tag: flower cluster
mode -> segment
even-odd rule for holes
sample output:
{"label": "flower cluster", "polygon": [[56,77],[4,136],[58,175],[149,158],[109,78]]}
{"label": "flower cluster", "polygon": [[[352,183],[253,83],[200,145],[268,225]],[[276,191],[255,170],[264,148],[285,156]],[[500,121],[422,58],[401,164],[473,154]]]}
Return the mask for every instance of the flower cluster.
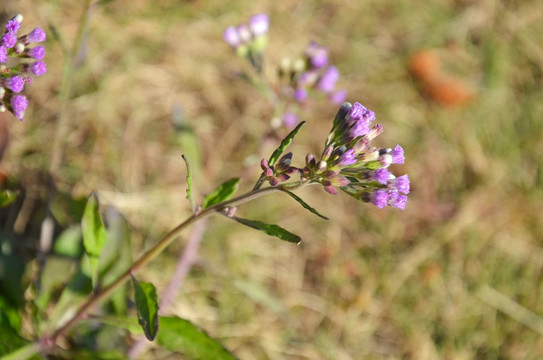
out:
{"label": "flower cluster", "polygon": [[291,166],[292,155],[293,154],[289,152],[280,159],[276,166],[270,166],[266,159],[262,159],[261,163],[261,167],[263,171],[262,176],[262,181],[267,181],[273,186],[277,186],[281,182],[288,180],[293,174],[301,172],[298,168]]}
{"label": "flower cluster", "polygon": [[267,14],[256,14],[249,19],[249,23],[243,23],[236,26],[231,26],[226,29],[223,34],[224,39],[232,48],[236,50],[237,55],[241,57],[248,57],[252,64],[256,66],[260,70],[259,64],[254,63],[259,55],[264,51],[268,41],[267,35],[269,26],[269,19]]}
{"label": "flower cluster", "polygon": [[289,106],[283,116],[283,123],[288,127],[294,126],[298,119],[293,108],[297,105],[303,105],[310,98],[310,93],[315,91],[320,92],[326,95],[333,104],[341,104],[346,98],[347,94],[347,90],[336,90],[336,84],[340,76],[339,71],[336,66],[329,65],[329,49],[312,41],[305,50],[304,57],[294,60],[287,58],[282,58],[279,69],[279,75],[281,79],[286,80],[286,84],[283,88],[283,93],[289,98],[293,100],[296,105]]}
{"label": "flower cluster", "polygon": [[[8,110],[14,114],[19,120],[23,120],[24,114],[28,104],[28,100],[24,95],[20,95],[26,84],[31,84],[33,80],[33,76],[38,76],[43,75],[47,71],[45,63],[42,61],[45,54],[45,50],[43,46],[39,46],[29,47],[29,45],[45,41],[46,35],[44,31],[40,28],[36,28],[26,35],[18,36],[17,34],[23,19],[22,15],[17,15],[6,24],[4,32],[0,39],[0,112]],[[9,68],[6,63],[9,57],[21,59],[27,58],[37,60],[30,63],[19,63]]]}
{"label": "flower cluster", "polygon": [[[398,144],[394,149],[386,148],[382,149],[371,146],[371,141],[384,131],[380,124],[372,124],[375,120],[375,113],[358,103],[353,104],[344,103],[339,110],[334,120],[332,128],[325,144],[324,151],[318,160],[313,154],[306,155],[306,164],[303,169],[299,169],[302,183],[320,183],[326,191],[332,194],[337,194],[337,188],[359,200],[372,203],[381,209],[388,205],[404,210],[407,200],[407,195],[410,190],[410,183],[408,175],[396,177],[387,170],[391,164],[403,164],[405,160],[404,151]],[[264,166],[264,159],[262,167],[264,171],[263,176],[273,186],[277,186],[280,181],[286,181]],[[287,165],[290,167],[290,157]],[[295,172],[290,170],[289,175]]]}

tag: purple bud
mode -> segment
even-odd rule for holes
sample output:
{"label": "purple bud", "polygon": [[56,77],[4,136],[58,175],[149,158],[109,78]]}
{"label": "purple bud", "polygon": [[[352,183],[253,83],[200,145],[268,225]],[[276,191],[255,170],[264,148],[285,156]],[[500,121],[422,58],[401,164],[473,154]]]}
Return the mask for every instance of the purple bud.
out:
{"label": "purple bud", "polygon": [[403,148],[399,145],[397,145],[390,153],[392,157],[392,162],[396,164],[404,164],[405,159],[404,152]]}
{"label": "purple bud", "polygon": [[366,135],[366,137],[368,141],[372,141],[374,139],[383,132],[383,128],[381,124],[376,124]]}
{"label": "purple bud", "polygon": [[390,206],[398,208],[402,210],[404,210],[406,205],[407,200],[407,196],[398,194],[396,191],[395,193],[391,194],[389,194],[389,198],[388,203]]}
{"label": "purple bud", "polygon": [[7,60],[7,50],[4,46],[0,45],[0,63],[5,63]]}
{"label": "purple bud", "polygon": [[337,190],[331,185],[326,185],[328,186],[324,186],[325,191],[326,191],[331,194],[333,195],[337,195]]}
{"label": "purple bud", "polygon": [[305,159],[306,163],[306,165],[311,166],[315,166],[315,158],[313,154],[307,154]]}
{"label": "purple bud", "polygon": [[336,83],[339,78],[340,75],[338,69],[334,66],[330,66],[330,67],[326,69],[326,70],[320,79],[318,85],[317,84],[318,89],[324,92],[325,93],[329,93],[333,91]]}
{"label": "purple bud", "polygon": [[28,101],[25,96],[21,95],[17,95],[12,97],[11,102],[12,111],[15,116],[20,120],[22,121],[24,116],[25,111],[28,105]]}
{"label": "purple bud", "polygon": [[11,32],[15,33],[19,30],[20,26],[19,20],[18,22],[16,18],[12,18],[14,19],[9,20],[5,27],[6,31],[7,32]]}
{"label": "purple bud", "polygon": [[390,180],[390,184],[393,188],[402,193],[407,194],[410,192],[410,181],[408,175],[406,174],[394,179]]}
{"label": "purple bud", "polygon": [[269,180],[269,182],[271,186],[275,187],[279,184],[279,180],[277,178],[273,177],[272,176]]}
{"label": "purple bud", "polygon": [[293,96],[296,101],[301,102],[307,99],[308,95],[307,90],[304,88],[299,88],[297,89],[296,89]]}
{"label": "purple bud", "polygon": [[241,41],[240,36],[235,26],[230,26],[224,31],[223,36],[224,39],[226,43],[235,48],[241,44]]}
{"label": "purple bud", "polygon": [[249,24],[251,31],[255,37],[259,36],[264,35],[268,32],[269,24],[269,19],[267,14],[256,14],[251,17],[249,21]]}
{"label": "purple bud", "polygon": [[353,164],[356,163],[356,156],[353,150],[354,149],[349,149],[344,153],[342,154],[335,164],[335,165],[340,166],[348,166]]}
{"label": "purple bud", "polygon": [[260,163],[260,165],[263,171],[264,170],[269,169],[269,165],[268,161],[264,158],[263,158]]}
{"label": "purple bud", "polygon": [[370,194],[370,200],[373,204],[379,208],[383,208],[387,205],[389,196],[388,195],[387,191],[383,189],[380,189],[376,191],[371,193]]}
{"label": "purple bud", "polygon": [[45,74],[47,71],[46,65],[44,62],[40,61],[33,62],[35,63],[30,64],[30,72],[36,76],[39,76]]}
{"label": "purple bud", "polygon": [[24,87],[24,79],[19,76],[15,76],[11,78],[0,79],[0,84],[5,87],[14,92],[14,93],[18,93],[22,91]]}
{"label": "purple bud", "polygon": [[11,48],[15,45],[17,41],[17,37],[15,33],[10,32],[6,32],[2,37],[1,41],[1,45],[2,45],[9,49],[10,48]]}
{"label": "purple bud", "polygon": [[389,173],[387,169],[385,168],[381,168],[376,170],[371,174],[371,178],[376,181],[382,184],[387,184],[389,177]]}
{"label": "purple bud", "polygon": [[26,45],[30,43],[35,43],[42,42],[46,40],[46,34],[44,30],[38,27],[37,27],[29,33],[21,38],[20,40]]}
{"label": "purple bud", "polygon": [[37,46],[32,48],[28,48],[25,50],[25,54],[37,60],[41,60],[44,58],[45,54],[45,48],[42,46]]}
{"label": "purple bud", "polygon": [[334,148],[333,146],[329,146],[327,147],[326,147],[322,154],[321,158],[326,161],[329,159],[333,152]]}
{"label": "purple bud", "polygon": [[277,181],[283,182],[291,178],[290,177],[290,176],[284,173],[280,173],[276,175],[276,178],[279,180]]}
{"label": "purple bud", "polygon": [[330,96],[330,101],[335,104],[337,105],[342,104],[345,100],[347,96],[347,90],[339,90],[335,92]]}
{"label": "purple bud", "polygon": [[292,128],[298,123],[299,119],[297,115],[295,113],[291,112],[286,112],[283,114],[282,121],[286,128]]}
{"label": "purple bud", "polygon": [[328,64],[328,54],[329,52],[327,47],[321,46],[314,42],[312,42],[306,50],[306,56],[308,57],[309,61],[313,68],[322,68]]}

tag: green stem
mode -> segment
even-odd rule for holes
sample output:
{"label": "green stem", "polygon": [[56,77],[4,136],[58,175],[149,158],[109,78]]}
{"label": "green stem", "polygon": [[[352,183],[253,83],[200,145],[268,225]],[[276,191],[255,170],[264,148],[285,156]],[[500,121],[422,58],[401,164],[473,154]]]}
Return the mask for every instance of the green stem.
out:
{"label": "green stem", "polygon": [[170,245],[185,228],[194,223],[222,210],[227,207],[234,207],[274,192],[286,190],[293,190],[305,186],[305,183],[299,182],[295,182],[273,187],[268,187],[251,191],[239,196],[210,207],[198,213],[191,216],[168,233],[152,248],[135,261],[129,269],[110,284],[89,297],[87,301],[83,303],[73,317],[59,328],[49,337],[45,337],[42,342],[54,346],[59,337],[61,337],[86,315],[89,310],[103,300],[107,299],[117,288],[123,284],[142,267],[158,256],[166,247]]}

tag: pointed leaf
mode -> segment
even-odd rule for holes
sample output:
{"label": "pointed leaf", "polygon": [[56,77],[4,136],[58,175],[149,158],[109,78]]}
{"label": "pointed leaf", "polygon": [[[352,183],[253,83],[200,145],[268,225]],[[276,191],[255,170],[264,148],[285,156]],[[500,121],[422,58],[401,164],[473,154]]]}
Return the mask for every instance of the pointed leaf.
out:
{"label": "pointed leaf", "polygon": [[289,195],[299,203],[306,209],[313,213],[314,214],[325,220],[329,220],[330,219],[326,217],[321,214],[316,210],[303,201],[300,197],[293,193],[287,190],[282,189],[284,190],[283,191],[287,193]]}
{"label": "pointed leaf", "polygon": [[273,236],[285,241],[297,244],[301,243],[301,237],[298,236],[277,225],[269,224],[264,223],[256,220],[252,220],[241,218],[235,217],[228,217],[244,225],[263,232],[271,236]]}
{"label": "pointed leaf", "polygon": [[302,121],[283,139],[279,147],[274,151],[269,159],[268,164],[269,162],[269,166],[273,166],[283,152],[290,144],[297,133],[300,129],[305,123],[305,121]]}
{"label": "pointed leaf", "polygon": [[16,192],[9,190],[2,190],[4,191],[0,191],[0,208],[6,207],[7,206],[13,202],[18,198],[18,194]]}
{"label": "pointed leaf", "polygon": [[202,210],[219,203],[225,201],[229,199],[234,195],[237,190],[240,178],[232,178],[221,185],[214,191],[210,194],[206,196],[203,202],[202,206]]}
{"label": "pointed leaf", "polygon": [[135,292],[135,298],[137,311],[138,321],[142,327],[145,335],[148,340],[153,341],[158,333],[159,322],[158,315],[158,301],[155,287],[150,283],[140,283],[132,276]]}
{"label": "pointed leaf", "polygon": [[93,191],[89,197],[86,205],[81,223],[83,236],[83,242],[86,252],[92,257],[99,257],[102,249],[106,242],[106,231],[99,212],[99,204],[97,196]]}
{"label": "pointed leaf", "polygon": [[191,208],[194,214],[196,207],[193,199],[192,184],[192,175],[190,166],[188,160],[185,156],[186,155],[182,155],[182,157],[185,162],[187,170],[187,178],[186,176],[187,182],[187,189],[186,191],[187,195],[187,199],[188,199],[191,206]]}
{"label": "pointed leaf", "polygon": [[201,360],[213,359],[220,360],[234,360],[237,358],[227,350],[219,343],[187,320],[175,317],[161,317],[161,330],[157,337],[157,343],[168,350],[182,353],[186,359],[197,360]]}

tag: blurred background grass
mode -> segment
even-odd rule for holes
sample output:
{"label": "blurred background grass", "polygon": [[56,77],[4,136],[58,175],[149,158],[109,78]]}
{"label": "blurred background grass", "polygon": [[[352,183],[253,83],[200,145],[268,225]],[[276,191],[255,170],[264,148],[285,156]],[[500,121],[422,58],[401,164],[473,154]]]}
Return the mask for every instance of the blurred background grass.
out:
{"label": "blurred background grass", "polygon": [[[374,111],[386,132],[377,139],[379,146],[403,145],[407,163],[394,169],[397,174],[409,173],[413,189],[406,210],[378,209],[342,195],[332,196],[317,187],[300,191],[307,201],[332,219],[327,223],[304,211],[290,199],[279,196],[264,198],[238,209],[240,215],[277,223],[302,236],[304,242],[298,247],[269,238],[219,218],[212,219],[205,234],[198,263],[186,281],[171,311],[196,322],[243,359],[539,359],[543,357],[543,253],[542,249],[543,175],[543,91],[543,4],[539,1],[400,0],[334,1],[233,1],[113,0],[94,8],[68,108],[64,155],[56,183],[59,189],[77,199],[97,189],[103,201],[120,209],[134,229],[132,239],[135,255],[191,213],[185,198],[185,169],[180,154],[185,153],[202,162],[196,181],[198,194],[206,194],[227,178],[244,174],[242,189],[249,189],[259,175],[255,160],[270,153],[272,145],[257,155],[273,110],[270,104],[234,74],[243,64],[222,41],[222,30],[262,11],[271,17],[267,75],[274,77],[273,67],[282,56],[298,56],[311,39],[330,47],[332,60],[343,74],[338,87],[349,89],[348,101],[359,101]],[[33,189],[46,189],[47,182],[36,175],[48,171],[59,108],[58,93],[64,59],[63,48],[71,48],[82,14],[81,2],[19,0],[4,2],[7,14],[24,14],[23,29],[37,25],[50,28],[47,46],[48,74],[29,87],[30,107],[23,123],[9,118],[10,146],[0,166],[7,175]],[[440,58],[442,72],[470,94],[468,102],[440,104],[436,91],[408,71],[413,54],[429,48]],[[299,165],[307,152],[319,152],[337,109],[323,100],[305,109],[301,117],[308,122],[291,147]],[[154,282],[160,292],[165,287],[182,245],[181,240],[141,273],[142,279]],[[189,132],[176,129],[172,118],[193,129],[200,143],[196,146]],[[158,352],[143,358],[161,358]],[[46,199],[46,190],[36,196]]]}

